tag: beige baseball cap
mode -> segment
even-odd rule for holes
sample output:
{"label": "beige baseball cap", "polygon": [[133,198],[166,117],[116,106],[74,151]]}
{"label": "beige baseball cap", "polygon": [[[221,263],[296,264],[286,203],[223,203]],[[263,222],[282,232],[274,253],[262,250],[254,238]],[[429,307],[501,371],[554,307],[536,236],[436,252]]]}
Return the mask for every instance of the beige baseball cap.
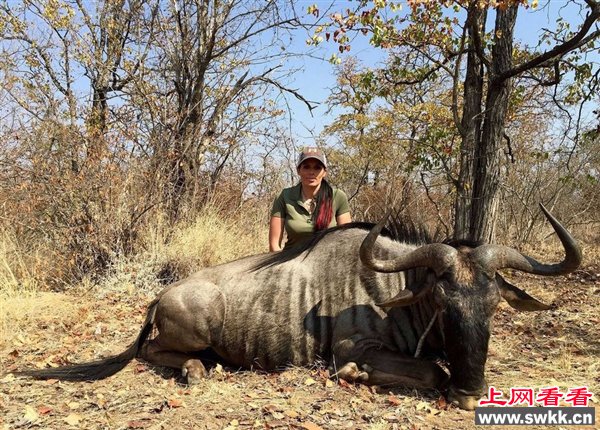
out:
{"label": "beige baseball cap", "polygon": [[305,147],[300,154],[297,163],[297,167],[299,167],[301,163],[308,159],[315,159],[321,162],[326,169],[327,167],[327,160],[325,155],[323,151],[316,147]]}

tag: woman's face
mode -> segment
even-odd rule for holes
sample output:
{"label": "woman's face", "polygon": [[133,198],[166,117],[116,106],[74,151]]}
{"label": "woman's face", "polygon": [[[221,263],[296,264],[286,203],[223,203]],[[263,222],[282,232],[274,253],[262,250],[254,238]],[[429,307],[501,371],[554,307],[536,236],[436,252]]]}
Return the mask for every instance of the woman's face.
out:
{"label": "woman's face", "polygon": [[301,163],[297,170],[301,180],[302,185],[310,187],[318,187],[321,183],[327,172],[321,162],[315,159],[308,159]]}

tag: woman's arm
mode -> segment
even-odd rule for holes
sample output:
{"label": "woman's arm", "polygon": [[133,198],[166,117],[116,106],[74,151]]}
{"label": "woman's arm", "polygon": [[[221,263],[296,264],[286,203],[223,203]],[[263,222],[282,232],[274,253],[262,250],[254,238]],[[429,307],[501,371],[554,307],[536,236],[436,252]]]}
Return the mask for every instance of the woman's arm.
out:
{"label": "woman's arm", "polygon": [[341,225],[349,223],[352,221],[351,218],[350,212],[346,212],[346,213],[340,215],[336,217],[336,221],[337,225]]}
{"label": "woman's arm", "polygon": [[269,231],[269,251],[272,252],[281,250],[281,243],[283,238],[284,224],[284,219],[276,216],[272,216],[270,220]]}

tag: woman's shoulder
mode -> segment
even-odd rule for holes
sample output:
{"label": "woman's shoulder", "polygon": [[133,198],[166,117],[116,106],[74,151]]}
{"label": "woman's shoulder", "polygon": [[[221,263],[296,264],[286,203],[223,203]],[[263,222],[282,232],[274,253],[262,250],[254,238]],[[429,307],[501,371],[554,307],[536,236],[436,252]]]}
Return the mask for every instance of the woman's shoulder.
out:
{"label": "woman's shoulder", "polygon": [[297,197],[297,196],[300,192],[300,184],[297,184],[290,187],[285,188],[281,191],[280,196],[286,199],[293,199]]}
{"label": "woman's shoulder", "polygon": [[342,190],[341,189],[334,186],[332,186],[333,196],[335,197],[339,196],[343,198],[347,198],[347,194]]}

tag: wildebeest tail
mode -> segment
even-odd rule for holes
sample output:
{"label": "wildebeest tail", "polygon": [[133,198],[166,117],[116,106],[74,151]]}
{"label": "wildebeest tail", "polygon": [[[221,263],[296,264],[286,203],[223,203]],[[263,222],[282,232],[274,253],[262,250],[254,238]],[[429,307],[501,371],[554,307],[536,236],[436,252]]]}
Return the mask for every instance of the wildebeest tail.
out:
{"label": "wildebeest tail", "polygon": [[158,300],[155,300],[149,307],[145,321],[135,342],[122,353],[104,359],[86,363],[77,364],[45,369],[34,369],[12,372],[16,376],[28,376],[37,379],[55,379],[71,381],[79,381],[98,380],[103,379],[116,373],[123,369],[137,354],[143,344],[150,334],[153,326],[154,317]]}

